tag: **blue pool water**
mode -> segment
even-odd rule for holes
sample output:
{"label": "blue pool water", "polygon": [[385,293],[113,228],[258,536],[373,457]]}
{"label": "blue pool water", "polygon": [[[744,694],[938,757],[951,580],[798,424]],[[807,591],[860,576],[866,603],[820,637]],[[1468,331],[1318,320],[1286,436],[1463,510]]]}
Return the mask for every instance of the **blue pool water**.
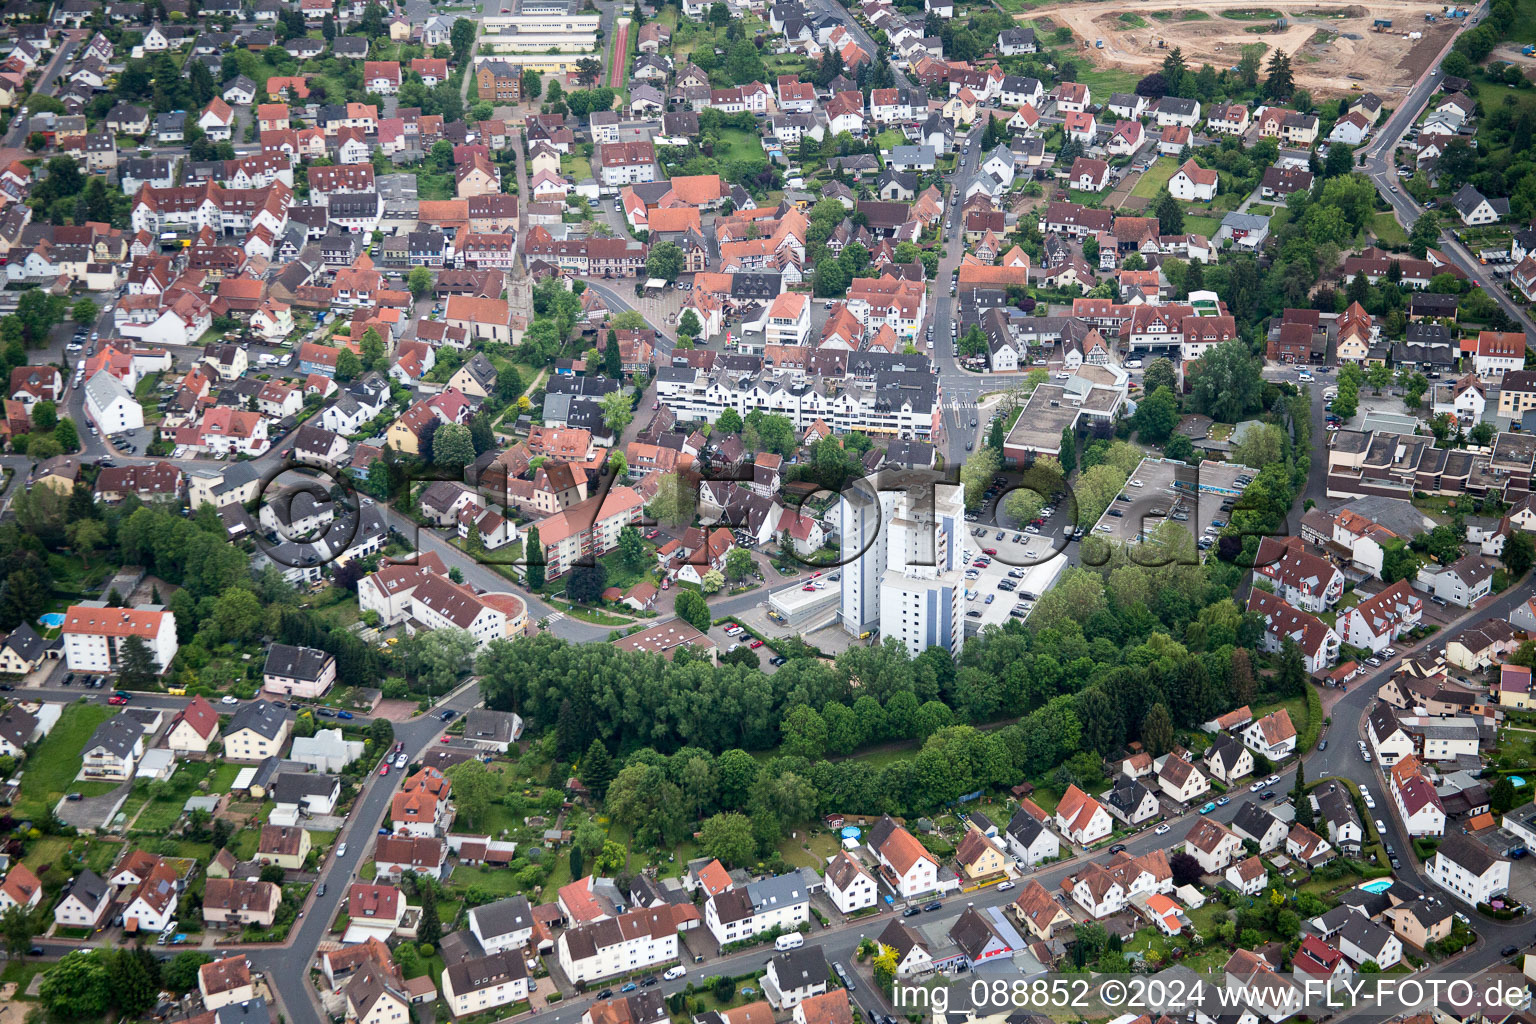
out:
{"label": "blue pool water", "polygon": [[62,626],[65,620],[65,613],[49,613],[39,617],[39,622],[46,627],[53,628]]}
{"label": "blue pool water", "polygon": [[1508,777],[1510,781],[1516,788],[1525,785],[1525,781],[1522,777],[1513,775]]}
{"label": "blue pool water", "polygon": [[1394,880],[1390,878],[1377,879],[1361,884],[1358,888],[1374,894],[1378,894],[1388,889],[1394,884]]}
{"label": "blue pool water", "polygon": [[845,839],[858,839],[861,834],[861,830],[855,826],[847,826],[841,829],[841,837]]}

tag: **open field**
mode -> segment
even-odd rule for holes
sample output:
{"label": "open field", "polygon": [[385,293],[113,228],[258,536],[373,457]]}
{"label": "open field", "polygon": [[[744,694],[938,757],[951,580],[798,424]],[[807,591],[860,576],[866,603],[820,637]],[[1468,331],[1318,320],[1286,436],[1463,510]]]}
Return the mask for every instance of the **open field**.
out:
{"label": "open field", "polygon": [[[1120,68],[1139,77],[1157,70],[1170,48],[1180,47],[1191,68],[1207,61],[1219,69],[1237,64],[1243,46],[1258,41],[1293,55],[1297,84],[1319,95],[1341,95],[1361,86],[1389,96],[1404,90],[1445,43],[1453,28],[1445,22],[1425,23],[1424,14],[1441,11],[1441,5],[1410,0],[1377,0],[1362,4],[1331,4],[1317,0],[1275,0],[1259,4],[1246,0],[1218,0],[1202,7],[1203,19],[1184,19],[1184,10],[1163,6],[1147,9],[1152,0],[1124,0],[1109,5],[1051,4],[1031,9],[1031,16],[1048,15],[1071,29],[1086,45],[1081,56],[1100,65]],[[1391,19],[1392,31],[1373,32],[1375,19]],[[1285,28],[1274,27],[1277,14],[1289,19]],[[1423,39],[1408,40],[1407,32],[1423,32]]]}

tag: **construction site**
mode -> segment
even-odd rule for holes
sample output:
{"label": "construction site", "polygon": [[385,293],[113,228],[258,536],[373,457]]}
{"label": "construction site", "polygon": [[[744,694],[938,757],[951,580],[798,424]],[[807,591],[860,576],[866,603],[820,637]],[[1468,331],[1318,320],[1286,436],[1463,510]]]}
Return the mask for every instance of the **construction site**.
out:
{"label": "construction site", "polygon": [[1219,69],[1236,67],[1248,45],[1263,44],[1266,55],[1276,47],[1291,55],[1296,84],[1320,98],[1368,89],[1388,99],[1406,88],[1430,66],[1451,37],[1466,8],[1405,0],[1331,6],[1312,0],[1216,0],[1193,7],[1170,7],[1154,0],[1085,5],[1075,2],[1034,7],[1026,18],[1045,19],[1069,27],[1084,44],[1083,59],[1142,75],[1158,70],[1170,50],[1178,46],[1191,69],[1207,62]]}

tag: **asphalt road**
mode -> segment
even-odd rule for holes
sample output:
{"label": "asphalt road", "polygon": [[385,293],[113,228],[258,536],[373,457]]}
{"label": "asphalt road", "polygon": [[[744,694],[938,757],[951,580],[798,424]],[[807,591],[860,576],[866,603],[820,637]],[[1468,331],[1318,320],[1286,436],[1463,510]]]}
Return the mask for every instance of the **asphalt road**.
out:
{"label": "asphalt road", "polygon": [[[1440,86],[1439,64],[1454,43],[1454,35],[1441,53],[1414,85],[1372,142],[1365,147],[1365,172],[1404,228],[1409,231],[1425,210],[1399,184],[1395,171],[1394,154],[1405,133],[1415,122],[1426,104]],[[1441,249],[1456,266],[1494,298],[1503,310],[1527,332],[1536,332],[1536,326],[1523,307],[1510,298],[1502,282],[1457,240],[1451,229],[1441,231]],[[1462,20],[1457,35],[1488,12],[1485,1],[1474,8],[1470,16]],[[1441,210],[1447,213],[1446,223],[1452,223],[1453,212],[1448,205]]]}

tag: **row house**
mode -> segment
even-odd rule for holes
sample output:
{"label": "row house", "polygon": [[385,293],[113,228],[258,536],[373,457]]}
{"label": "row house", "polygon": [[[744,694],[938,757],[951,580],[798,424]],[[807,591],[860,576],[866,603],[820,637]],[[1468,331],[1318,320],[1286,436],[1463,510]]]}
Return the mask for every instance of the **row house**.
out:
{"label": "row house", "polygon": [[1293,607],[1282,599],[1261,589],[1255,588],[1250,591],[1247,610],[1258,615],[1264,624],[1264,633],[1260,643],[1261,649],[1270,652],[1279,652],[1288,640],[1294,642],[1299,649],[1308,672],[1314,674],[1326,671],[1337,659],[1341,643],[1340,634],[1316,617]]}
{"label": "row house", "polygon": [[660,964],[676,961],[679,955],[679,929],[698,919],[698,911],[691,906],[670,905],[662,907],[639,909],[565,930],[556,941],[556,959],[566,976],[578,985],[616,975],[639,972]]}

